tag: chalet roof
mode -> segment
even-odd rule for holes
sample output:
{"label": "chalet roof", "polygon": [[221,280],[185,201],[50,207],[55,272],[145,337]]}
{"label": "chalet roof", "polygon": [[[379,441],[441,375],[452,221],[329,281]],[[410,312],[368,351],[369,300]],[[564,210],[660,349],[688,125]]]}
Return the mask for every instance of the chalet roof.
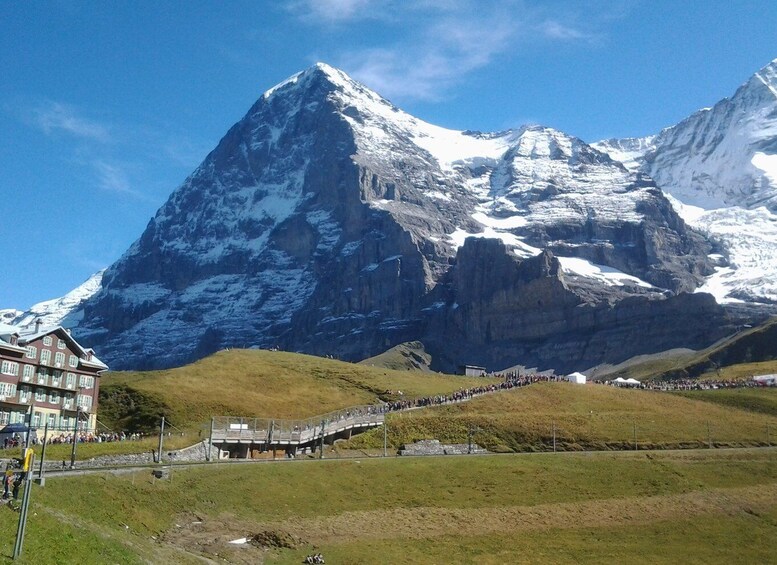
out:
{"label": "chalet roof", "polygon": [[0,348],[1,348],[17,352],[24,352],[25,348],[11,343],[12,339],[10,338],[14,335],[18,337],[19,335],[16,327],[5,324],[0,324]]}
{"label": "chalet roof", "polygon": [[[44,327],[37,324],[32,327],[24,327],[12,326],[5,324],[0,324],[0,341],[4,342],[8,342],[7,336],[14,334],[18,335],[18,340],[19,346],[17,350],[25,350],[25,345],[35,341],[47,335],[56,334],[59,338],[64,339],[79,356],[79,363],[85,366],[99,370],[107,370],[108,366],[106,365],[95,356],[92,349],[81,346],[72,336],[68,330],[61,326],[50,326]],[[14,347],[9,342],[8,347]],[[92,359],[87,359],[90,355]]]}

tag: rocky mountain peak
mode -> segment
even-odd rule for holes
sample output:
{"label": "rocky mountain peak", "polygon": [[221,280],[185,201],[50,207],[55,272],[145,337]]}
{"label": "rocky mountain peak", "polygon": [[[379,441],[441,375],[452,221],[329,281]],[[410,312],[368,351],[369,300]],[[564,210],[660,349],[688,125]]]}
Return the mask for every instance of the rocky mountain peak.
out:
{"label": "rocky mountain peak", "polygon": [[[600,310],[616,320],[618,304],[634,295],[646,309],[651,301],[672,300],[676,293],[695,289],[710,270],[710,244],[687,227],[649,177],[635,174],[602,151],[553,128],[535,125],[495,133],[467,132],[438,127],[411,116],[337,69],[319,63],[267,90],[160,209],[136,243],[104,275],[102,289],[85,302],[79,334],[116,367],[164,367],[187,361],[227,346],[273,346],[358,360],[402,342],[430,338],[442,347],[475,344],[489,364],[514,351],[510,340],[534,340],[578,332],[559,367],[573,359],[596,326]],[[515,329],[515,313],[520,310],[521,329]],[[505,367],[520,361],[504,359]]]}

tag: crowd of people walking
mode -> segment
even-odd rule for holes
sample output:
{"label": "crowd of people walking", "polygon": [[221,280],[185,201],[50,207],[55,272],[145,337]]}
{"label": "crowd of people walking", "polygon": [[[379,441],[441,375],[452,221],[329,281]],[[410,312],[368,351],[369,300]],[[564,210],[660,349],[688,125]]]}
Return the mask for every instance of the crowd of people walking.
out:
{"label": "crowd of people walking", "polygon": [[[765,386],[751,379],[745,380],[727,380],[723,379],[713,380],[680,379],[670,381],[650,380],[642,381],[636,388],[648,390],[669,391],[704,390],[730,389],[739,388],[756,388]],[[604,384],[614,384],[614,381],[605,381]]]}
{"label": "crowd of people walking", "polygon": [[545,382],[561,380],[557,375],[535,374],[524,374],[516,372],[510,372],[491,375],[504,379],[499,383],[492,383],[476,387],[462,389],[446,395],[436,395],[407,399],[402,399],[386,402],[382,407],[382,412],[387,412],[454,403],[468,400],[474,397],[494,392],[516,388],[539,382]]}

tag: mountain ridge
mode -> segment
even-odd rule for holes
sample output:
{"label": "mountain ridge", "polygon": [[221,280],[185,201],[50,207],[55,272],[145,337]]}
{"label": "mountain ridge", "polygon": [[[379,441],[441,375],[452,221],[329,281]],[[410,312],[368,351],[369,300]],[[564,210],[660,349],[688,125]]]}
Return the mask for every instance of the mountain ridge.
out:
{"label": "mountain ridge", "polygon": [[[486,363],[555,365],[558,369],[596,363],[597,355],[619,355],[662,346],[701,346],[727,332],[733,323],[724,309],[700,295],[684,295],[702,286],[721,265],[714,252],[722,245],[679,213],[651,177],[598,148],[550,127],[531,126],[495,133],[450,131],[415,118],[332,67],[320,63],[268,89],[158,211],[138,240],[104,274],[101,288],[85,301],[76,333],[116,366],[139,368],[173,366],[228,346],[282,347],[358,360],[400,343],[431,337],[439,351],[452,346]],[[691,328],[689,340],[651,323],[648,337],[628,346],[604,327],[607,323],[629,336],[640,315],[655,318],[651,310],[671,312]],[[516,333],[509,324],[511,313],[538,330]],[[556,300],[525,300],[515,289]],[[495,270],[498,284],[484,284],[483,277]],[[447,368],[463,361],[442,354]],[[707,328],[692,316],[705,311]],[[478,244],[478,238],[497,240],[498,244]],[[616,345],[601,348],[603,335]]]}

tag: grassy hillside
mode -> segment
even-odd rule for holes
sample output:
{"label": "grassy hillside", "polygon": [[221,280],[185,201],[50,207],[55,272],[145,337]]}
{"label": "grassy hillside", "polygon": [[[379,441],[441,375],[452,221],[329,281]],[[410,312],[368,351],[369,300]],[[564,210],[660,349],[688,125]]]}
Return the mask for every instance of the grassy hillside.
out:
{"label": "grassy hillside", "polygon": [[[710,437],[715,445],[766,445],[766,425],[771,425],[773,439],[777,444],[777,414],[755,412],[661,392],[634,390],[591,384],[583,386],[566,383],[542,383],[519,389],[478,398],[467,403],[421,410],[389,416],[388,438],[393,447],[420,439],[435,438],[447,443],[466,443],[472,429],[475,441],[494,451],[551,450],[554,425],[558,449],[570,450],[589,449],[633,449],[635,431],[639,448],[661,448],[706,446]],[[342,444],[343,448],[367,449],[383,446],[383,430],[374,430]],[[766,395],[763,401],[768,404],[774,401],[773,395]]]}
{"label": "grassy hillside", "polygon": [[[770,415],[777,418],[777,388],[740,388],[737,389],[703,390],[678,392],[674,394],[688,398],[740,409]],[[774,430],[775,443],[777,443],[777,430]]]}
{"label": "grassy hillside", "polygon": [[[321,551],[328,563],[695,563],[773,563],[777,544],[777,455],[774,450],[714,450],[691,452],[619,453],[364,459],[353,461],[306,461],[176,468],[170,480],[154,480],[147,471],[120,475],[106,474],[64,478],[49,477],[45,488],[34,486],[23,563],[202,563],[204,558],[224,563],[300,563],[306,554]],[[3,510],[0,515],[0,554],[10,555],[18,514]],[[238,547],[227,542],[242,537],[258,540]]]}
{"label": "grassy hillside", "polygon": [[102,378],[100,394],[100,419],[114,429],[155,429],[162,413],[177,427],[183,429],[197,428],[209,422],[213,415],[227,415],[255,417],[303,418],[354,405],[374,403],[380,398],[385,400],[397,398],[397,390],[411,397],[445,393],[491,381],[429,373],[398,371],[291,353],[261,350],[231,350],[220,352],[188,366],[164,371],[108,373]]}
{"label": "grassy hillside", "polygon": [[359,363],[363,365],[392,369],[396,370],[429,371],[432,361],[432,357],[425,350],[424,346],[421,342],[416,341],[400,344],[376,356],[368,358]]}
{"label": "grassy hillside", "polygon": [[777,372],[777,318],[773,318],[762,325],[752,328],[746,328],[732,336],[723,339],[706,349],[696,352],[685,350],[675,350],[636,358],[616,366],[598,368],[593,375],[597,380],[614,379],[618,377],[635,378],[639,380],[652,379],[711,378],[745,379],[757,374]]}

